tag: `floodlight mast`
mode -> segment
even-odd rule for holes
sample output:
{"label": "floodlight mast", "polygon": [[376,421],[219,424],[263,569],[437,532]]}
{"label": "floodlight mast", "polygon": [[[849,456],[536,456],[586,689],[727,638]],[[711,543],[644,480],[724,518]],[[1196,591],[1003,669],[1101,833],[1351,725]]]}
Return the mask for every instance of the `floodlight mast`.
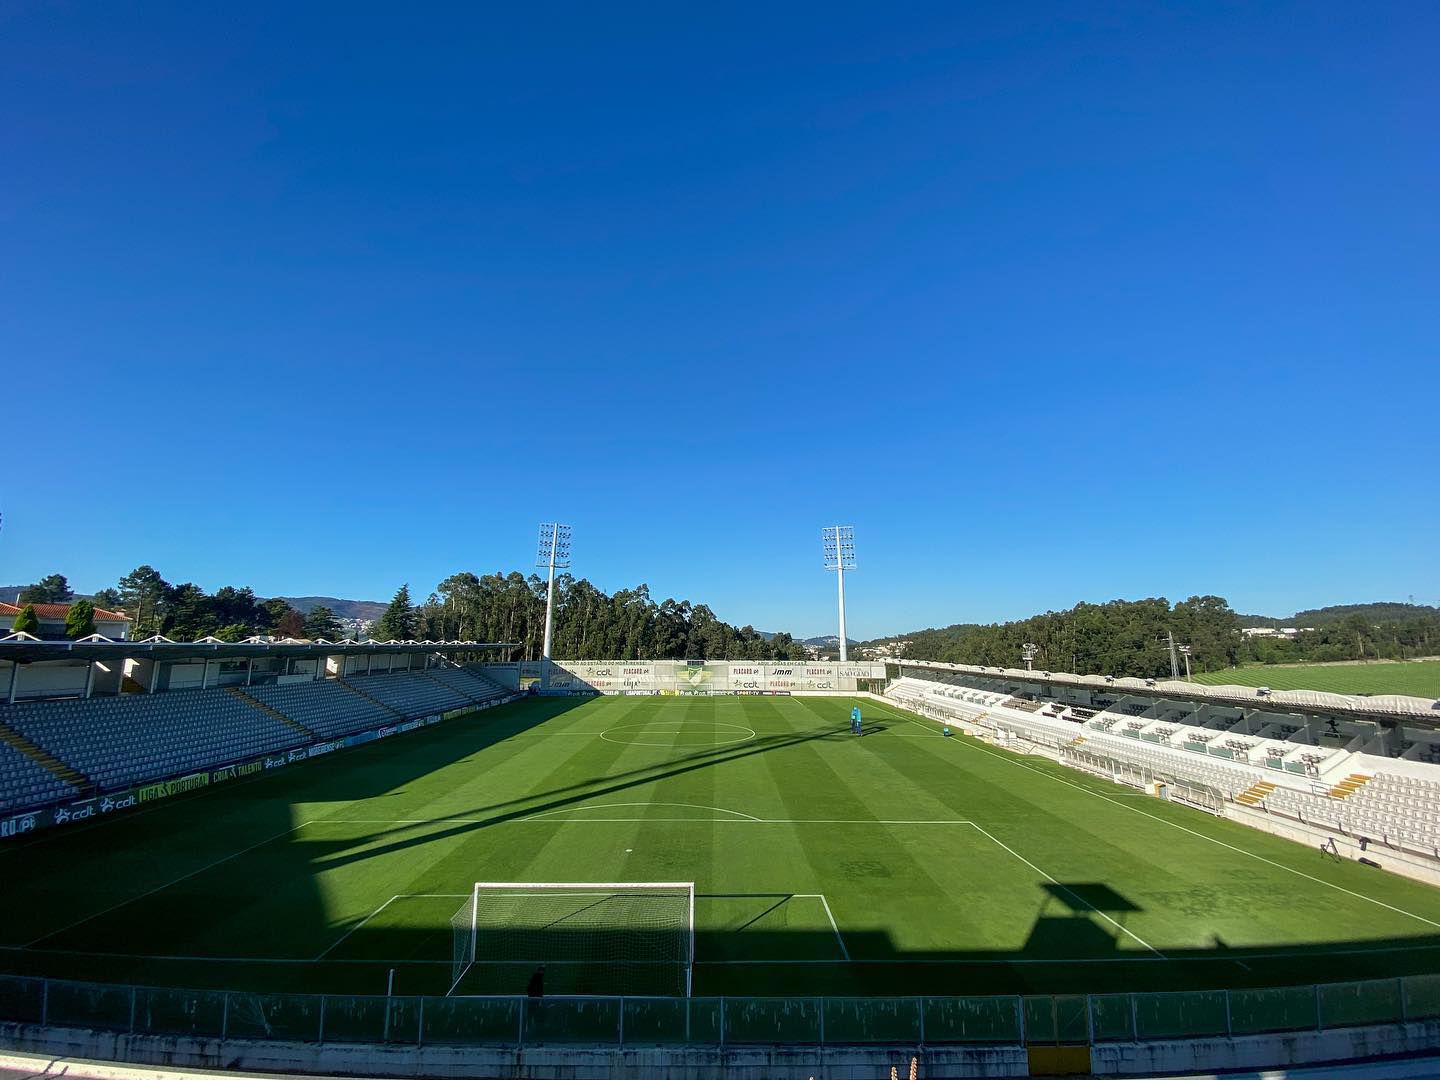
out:
{"label": "floodlight mast", "polygon": [[839,660],[843,663],[848,660],[847,637],[845,615],[844,575],[847,570],[856,569],[853,526],[836,526],[825,527],[822,531],[825,570],[837,572],[839,623]]}
{"label": "floodlight mast", "polygon": [[548,566],[546,610],[541,660],[551,660],[555,574],[557,568],[569,568],[571,526],[558,523],[542,523],[539,528],[539,539],[537,555],[537,566]]}

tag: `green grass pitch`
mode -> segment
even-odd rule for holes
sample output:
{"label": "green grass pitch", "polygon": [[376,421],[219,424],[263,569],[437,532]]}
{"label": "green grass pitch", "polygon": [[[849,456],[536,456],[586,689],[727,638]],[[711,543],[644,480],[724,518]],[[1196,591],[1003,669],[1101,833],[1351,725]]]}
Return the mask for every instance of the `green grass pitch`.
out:
{"label": "green grass pitch", "polygon": [[1416,661],[1408,662],[1347,664],[1254,665],[1195,675],[1194,681],[1208,685],[1231,684],[1285,690],[1304,689],[1356,695],[1396,694],[1428,698],[1440,698],[1440,661]]}
{"label": "green grass pitch", "polygon": [[[1285,984],[1435,971],[1440,960],[1440,891],[1026,756],[1006,752],[865,699],[866,735],[848,734],[849,698],[531,699],[71,830],[56,830],[0,849],[0,970],[75,978],[246,989],[381,993],[393,967],[397,993],[445,993],[451,973],[450,919],[474,881],[692,881],[696,883],[696,995],[882,995],[1144,990]],[[475,972],[462,993],[520,989],[508,972]]]}

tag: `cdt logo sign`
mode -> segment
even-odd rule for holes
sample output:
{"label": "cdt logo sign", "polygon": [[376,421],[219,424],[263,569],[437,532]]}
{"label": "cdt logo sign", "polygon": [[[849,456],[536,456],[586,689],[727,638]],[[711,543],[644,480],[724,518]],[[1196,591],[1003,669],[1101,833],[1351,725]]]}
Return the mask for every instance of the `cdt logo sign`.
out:
{"label": "cdt logo sign", "polygon": [[95,800],[88,801],[58,808],[54,811],[53,824],[58,825],[80,821],[94,817],[99,811]]}
{"label": "cdt logo sign", "polygon": [[99,813],[104,814],[133,807],[138,804],[138,798],[132,792],[118,798],[104,797],[100,800]]}

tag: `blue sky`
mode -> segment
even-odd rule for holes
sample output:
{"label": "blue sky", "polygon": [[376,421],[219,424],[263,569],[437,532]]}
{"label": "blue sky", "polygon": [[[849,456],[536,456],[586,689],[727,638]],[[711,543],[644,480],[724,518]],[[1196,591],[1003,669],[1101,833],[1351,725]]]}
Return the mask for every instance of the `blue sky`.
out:
{"label": "blue sky", "polygon": [[1086,600],[1218,592],[1242,610],[1284,614],[1313,604],[1395,598],[1437,603],[1436,393],[1440,388],[1440,69],[1433,63],[1440,11],[1434,4],[931,5],[203,5],[146,3],[0,5],[0,398],[7,434],[0,583],[59,572],[92,589],[147,561],[175,581],[252,584],[259,592],[385,598],[405,580],[422,596],[447,573],[527,567],[539,519],[573,523],[576,570],[607,589],[636,583],[710,604],[725,619],[804,634],[833,632],[833,579],[820,569],[820,526],[854,523],[861,569],[848,581],[852,632],[863,637],[949,622],[1013,618]]}

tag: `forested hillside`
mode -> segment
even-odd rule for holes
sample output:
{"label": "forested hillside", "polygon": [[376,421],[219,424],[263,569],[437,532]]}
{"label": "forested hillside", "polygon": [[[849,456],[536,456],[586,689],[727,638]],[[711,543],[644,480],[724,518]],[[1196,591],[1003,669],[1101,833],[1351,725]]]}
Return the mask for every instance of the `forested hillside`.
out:
{"label": "forested hillside", "polygon": [[[1002,624],[961,624],[893,636],[883,641],[907,640],[904,657],[991,666],[1020,666],[1022,645],[1032,643],[1040,647],[1036,668],[1143,677],[1169,677],[1170,663],[1166,634],[1172,631],[1177,643],[1191,645],[1193,672],[1212,672],[1246,662],[1273,663],[1375,659],[1403,659],[1440,654],[1440,609],[1406,605],[1379,604],[1317,609],[1321,612],[1345,612],[1337,618],[1306,621],[1304,611],[1283,625],[1315,626],[1315,630],[1290,639],[1241,636],[1240,627],[1258,625],[1236,614],[1222,597],[1194,597],[1172,605],[1164,598],[1078,605],[1071,609]],[[1389,618],[1397,608],[1403,615]]]}
{"label": "forested hillside", "polygon": [[1301,611],[1291,616],[1277,617],[1246,615],[1239,616],[1246,627],[1320,627],[1334,624],[1356,615],[1373,624],[1404,621],[1415,617],[1440,616],[1440,608],[1399,602],[1377,602],[1379,603],[1335,605]]}
{"label": "forested hillside", "polygon": [[[787,632],[762,635],[749,626],[737,627],[720,620],[708,606],[684,600],[653,601],[645,584],[608,595],[587,581],[565,575],[557,578],[557,602],[552,655],[569,659],[805,659],[806,649]],[[126,610],[134,620],[132,635],[140,639],[156,634],[181,642],[211,636],[234,642],[256,635],[336,640],[343,634],[336,612],[319,597],[299,598],[309,606],[302,612],[284,598],[259,599],[251,588],[227,586],[210,593],[193,583],[172,584],[151,566],[142,565],[94,597],[101,606]],[[421,605],[412,604],[408,586],[402,586],[388,606],[383,605],[370,634],[376,640],[465,640],[518,643],[519,658],[535,659],[541,655],[545,606],[545,583],[538,575],[458,573],[442,581]],[[63,575],[54,574],[20,590],[28,603],[65,603],[75,597]]]}
{"label": "forested hillside", "polygon": [[1066,611],[1050,612],[1020,621],[988,625],[963,624],[896,636],[907,641],[904,657],[993,666],[1019,666],[1023,644],[1032,643],[1040,647],[1035,666],[1039,669],[1091,672],[1131,676],[1169,676],[1170,668],[1166,631],[1173,631],[1178,642],[1192,645],[1194,670],[1215,670],[1239,662],[1241,642],[1237,617],[1221,597],[1195,597],[1172,606],[1165,598],[1078,605]]}
{"label": "forested hillside", "polygon": [[[762,637],[750,625],[738,628],[720,620],[708,606],[684,600],[653,600],[645,584],[607,594],[586,580],[563,575],[556,580],[558,608],[554,626],[553,655],[573,659],[805,659],[805,648],[785,632]],[[545,584],[542,579],[513,572],[507,575],[460,573],[446,579],[417,611],[420,634],[424,638],[467,639],[523,643],[526,658],[539,658],[543,633]]]}

